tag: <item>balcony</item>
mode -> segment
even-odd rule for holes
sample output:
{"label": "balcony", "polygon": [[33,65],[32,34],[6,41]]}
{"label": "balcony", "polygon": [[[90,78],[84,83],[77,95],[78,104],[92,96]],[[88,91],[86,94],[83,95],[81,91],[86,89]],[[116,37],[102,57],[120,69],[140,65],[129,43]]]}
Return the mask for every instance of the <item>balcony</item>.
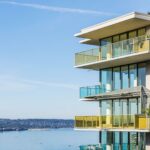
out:
{"label": "balcony", "polygon": [[81,87],[80,90],[80,99],[87,97],[93,96],[107,92],[109,90],[105,90],[107,89],[103,86],[97,85],[93,86]]}
{"label": "balcony", "polygon": [[130,63],[134,63],[143,61],[150,60],[150,52],[149,54],[150,46],[150,37],[149,35],[145,35],[143,36],[121,41],[115,43],[107,44],[107,45],[81,52],[75,54],[75,67],[79,68],[92,69],[98,70],[99,69],[111,67],[114,67],[118,65],[124,65]]}
{"label": "balcony", "polygon": [[150,131],[150,117],[146,117],[145,115],[116,115],[114,116],[76,116],[75,119],[75,128],[78,129],[89,129],[106,130],[113,131],[118,130],[123,131],[121,130],[132,131],[140,131],[140,130],[144,132],[144,131],[146,132]]}
{"label": "balcony", "polygon": [[80,150],[102,150],[102,146],[101,148],[99,144],[94,144],[96,145],[84,145],[80,146]]}

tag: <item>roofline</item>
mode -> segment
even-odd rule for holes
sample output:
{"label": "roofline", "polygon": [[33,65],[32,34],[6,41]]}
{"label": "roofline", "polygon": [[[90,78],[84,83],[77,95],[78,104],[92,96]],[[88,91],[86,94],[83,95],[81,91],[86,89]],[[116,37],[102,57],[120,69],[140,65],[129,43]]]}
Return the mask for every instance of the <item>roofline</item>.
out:
{"label": "roofline", "polygon": [[75,37],[79,37],[84,34],[100,29],[105,27],[110,26],[123,21],[136,18],[140,19],[149,20],[150,20],[150,15],[148,14],[137,12],[132,12],[127,14],[111,19],[106,21],[92,26],[90,26],[86,28],[81,29],[81,32],[74,34]]}

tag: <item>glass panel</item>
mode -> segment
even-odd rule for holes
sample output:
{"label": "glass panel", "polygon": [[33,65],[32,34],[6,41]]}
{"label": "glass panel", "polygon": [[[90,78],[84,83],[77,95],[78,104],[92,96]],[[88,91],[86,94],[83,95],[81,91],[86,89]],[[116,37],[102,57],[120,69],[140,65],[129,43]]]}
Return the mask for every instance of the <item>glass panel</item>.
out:
{"label": "glass panel", "polygon": [[130,150],[136,150],[136,146],[137,138],[137,133],[135,132],[130,132]]}
{"label": "glass panel", "polygon": [[144,28],[140,29],[138,31],[138,36],[141,36],[146,34],[146,29]]}
{"label": "glass panel", "polygon": [[128,50],[129,52],[128,47],[127,34],[128,33],[125,33],[120,35],[120,39],[122,51],[122,55],[128,54]]}
{"label": "glass panel", "polygon": [[107,39],[103,39],[100,41],[101,49],[101,59],[103,60],[111,58],[111,47],[112,39],[110,38],[105,38]]}
{"label": "glass panel", "polygon": [[145,141],[145,133],[139,133],[140,135],[139,150],[145,150],[145,144],[146,146]]}
{"label": "glass panel", "polygon": [[132,38],[136,37],[136,31],[133,31],[129,32],[129,39]]}
{"label": "glass panel", "polygon": [[129,87],[128,74],[128,66],[123,66],[125,67],[121,67],[121,73],[122,85],[122,89],[128,88]]}
{"label": "glass panel", "polygon": [[128,133],[126,132],[122,132],[122,143],[121,147],[122,145],[122,150],[128,150]]}
{"label": "glass panel", "polygon": [[137,99],[129,99],[129,115],[133,115],[137,114],[138,109],[137,106]]}
{"label": "glass panel", "polygon": [[101,133],[102,145],[103,150],[106,150],[107,138],[107,132],[106,131],[102,131]]}
{"label": "glass panel", "polygon": [[128,122],[128,126],[134,127],[135,125],[135,119],[134,115],[138,113],[137,111],[138,111],[137,99],[129,99],[129,111]]}
{"label": "glass panel", "polygon": [[120,77],[120,68],[118,67],[116,68],[114,68],[113,71],[113,90],[117,90],[121,88]]}
{"label": "glass panel", "polygon": [[145,80],[146,77],[146,63],[142,63],[138,65],[138,85],[146,86],[145,85],[146,80],[145,82],[146,78]]}
{"label": "glass panel", "polygon": [[113,100],[113,126],[116,127],[120,125],[120,116],[118,116],[120,113],[120,105],[119,100]]}
{"label": "glass panel", "polygon": [[129,75],[130,83],[130,87],[136,87],[137,85],[137,66],[135,63],[134,65],[130,65],[129,68]]}
{"label": "glass panel", "polygon": [[112,57],[116,57],[121,56],[122,44],[123,43],[119,42],[119,35],[115,36],[113,38],[113,46],[112,53]]}
{"label": "glass panel", "polygon": [[132,39],[136,37],[136,31],[131,31],[133,32],[129,32],[129,42],[128,40],[129,46],[128,44],[129,48],[129,52],[132,53],[133,53],[134,49],[134,47],[135,39]]}
{"label": "glass panel", "polygon": [[112,141],[114,141],[113,146],[113,150],[119,150],[120,139],[120,135],[119,132],[114,132],[113,135],[114,140]]}
{"label": "glass panel", "polygon": [[105,69],[101,71],[101,80],[102,88],[103,88],[107,91],[111,91],[112,87],[112,69]]}
{"label": "glass panel", "polygon": [[107,101],[106,100],[102,100],[101,103],[101,115],[104,116],[106,115],[107,103]]}
{"label": "glass panel", "polygon": [[141,114],[141,98],[138,98],[138,114]]}
{"label": "glass panel", "polygon": [[121,125],[127,127],[128,125],[128,119],[127,114],[128,116],[128,110],[127,99],[124,99],[120,101],[121,111],[122,118],[121,119]]}
{"label": "glass panel", "polygon": [[127,33],[123,33],[125,34],[121,34],[120,37],[120,41],[128,39],[127,38]]}

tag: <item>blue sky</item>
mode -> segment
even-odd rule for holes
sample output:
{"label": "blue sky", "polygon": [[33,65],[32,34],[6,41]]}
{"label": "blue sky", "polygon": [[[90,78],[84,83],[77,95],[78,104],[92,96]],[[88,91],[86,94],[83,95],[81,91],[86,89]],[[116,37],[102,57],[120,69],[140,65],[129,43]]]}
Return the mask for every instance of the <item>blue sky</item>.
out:
{"label": "blue sky", "polygon": [[149,12],[150,0],[131,0],[122,1],[118,0],[113,1],[107,0],[103,1],[97,0],[27,0],[5,1],[0,0],[0,99],[1,103],[0,108],[0,118],[73,118],[74,115],[91,115],[98,114],[98,103],[87,103],[78,101],[79,90],[79,86],[94,85],[98,83],[98,72],[77,69],[73,68],[74,64],[74,53],[92,47],[87,45],[81,45],[77,42],[80,40],[72,36],[83,28],[120,15],[133,11]]}

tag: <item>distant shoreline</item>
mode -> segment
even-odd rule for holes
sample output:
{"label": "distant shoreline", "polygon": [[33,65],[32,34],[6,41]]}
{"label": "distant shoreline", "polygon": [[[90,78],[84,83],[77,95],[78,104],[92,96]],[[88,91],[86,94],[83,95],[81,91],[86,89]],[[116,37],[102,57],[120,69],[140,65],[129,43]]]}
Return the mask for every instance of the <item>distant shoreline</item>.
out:
{"label": "distant shoreline", "polygon": [[20,131],[35,130],[47,130],[54,129],[69,128],[73,128],[74,126],[74,120],[66,119],[67,120],[63,119],[19,119],[15,120],[5,119],[0,119],[0,132]]}

